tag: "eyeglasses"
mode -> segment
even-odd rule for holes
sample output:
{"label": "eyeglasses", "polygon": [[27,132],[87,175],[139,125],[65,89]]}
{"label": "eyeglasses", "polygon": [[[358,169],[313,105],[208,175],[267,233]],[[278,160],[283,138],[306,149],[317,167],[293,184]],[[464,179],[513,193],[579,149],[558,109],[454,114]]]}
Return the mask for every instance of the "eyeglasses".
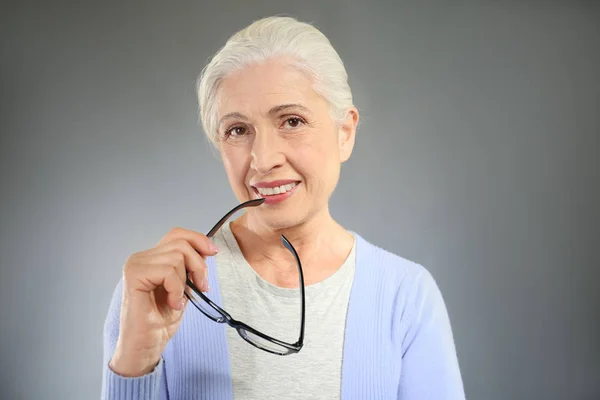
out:
{"label": "eyeglasses", "polygon": [[[185,283],[192,289],[193,293],[185,293],[188,298],[193,305],[206,316],[217,323],[225,323],[237,330],[238,334],[245,340],[252,345],[264,351],[278,355],[288,355],[299,352],[303,346],[305,319],[305,290],[303,274],[301,263],[298,255],[295,249],[285,236],[281,235],[283,245],[291,252],[295,259],[297,264],[300,282],[301,300],[301,322],[299,338],[296,343],[290,343],[274,338],[255,329],[242,322],[236,320],[228,313],[212,301],[198,289],[188,277]],[[261,205],[266,199],[256,199],[242,203],[235,207],[217,222],[217,224],[208,232],[207,237],[212,237],[229,218],[238,211],[247,207],[255,207]]]}

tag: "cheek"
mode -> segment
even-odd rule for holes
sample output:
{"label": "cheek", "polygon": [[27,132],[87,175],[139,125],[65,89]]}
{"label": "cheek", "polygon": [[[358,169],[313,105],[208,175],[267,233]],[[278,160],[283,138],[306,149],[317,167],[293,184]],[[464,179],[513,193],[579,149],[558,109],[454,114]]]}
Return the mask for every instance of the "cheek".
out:
{"label": "cheek", "polygon": [[335,135],[331,132],[326,132],[328,133],[315,148],[312,157],[313,172],[316,174],[326,191],[335,186],[339,175],[341,163],[339,147]]}
{"label": "cheek", "polygon": [[234,149],[229,148],[227,149],[221,149],[221,156],[224,166],[226,172],[231,183],[236,184],[240,182],[243,182],[248,169],[247,167],[248,163],[244,155]]}
{"label": "cheek", "polygon": [[317,165],[321,168],[326,168],[334,164],[339,163],[339,148],[334,135],[326,131],[322,138],[309,147],[308,151],[311,154],[306,157],[312,159],[312,164]]}
{"label": "cheek", "polygon": [[331,178],[332,173],[335,174],[335,169],[339,167],[339,152],[335,141],[328,140],[327,142],[323,141],[307,143],[295,147],[293,152],[294,156],[292,164],[298,168],[302,174],[309,178],[320,182]]}

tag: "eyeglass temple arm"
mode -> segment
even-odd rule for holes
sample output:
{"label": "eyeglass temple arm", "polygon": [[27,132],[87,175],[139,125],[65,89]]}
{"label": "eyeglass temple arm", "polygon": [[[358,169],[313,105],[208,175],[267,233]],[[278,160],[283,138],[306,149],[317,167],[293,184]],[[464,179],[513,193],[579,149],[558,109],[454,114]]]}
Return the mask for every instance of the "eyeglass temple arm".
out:
{"label": "eyeglass temple arm", "polygon": [[[255,199],[244,202],[238,205],[232,209],[219,220],[208,233],[206,236],[210,238],[214,235],[229,218],[235,213],[241,209],[248,207],[255,207],[264,203],[265,199],[260,197],[259,199]],[[188,278],[186,284],[190,286],[191,282]]]}
{"label": "eyeglass temple arm", "polygon": [[266,200],[263,198],[255,199],[247,201],[238,205],[231,210],[217,222],[213,228],[208,232],[207,237],[212,237],[231,216],[238,211],[243,208],[250,207],[255,207],[262,204]]}
{"label": "eyeglass temple arm", "polygon": [[284,235],[281,235],[283,245],[293,254],[296,260],[298,266],[299,278],[299,285],[301,292],[301,318],[300,333],[299,338],[297,343],[299,344],[303,343],[304,338],[305,318],[305,285],[304,280],[303,271],[300,259],[295,249],[289,241]]}

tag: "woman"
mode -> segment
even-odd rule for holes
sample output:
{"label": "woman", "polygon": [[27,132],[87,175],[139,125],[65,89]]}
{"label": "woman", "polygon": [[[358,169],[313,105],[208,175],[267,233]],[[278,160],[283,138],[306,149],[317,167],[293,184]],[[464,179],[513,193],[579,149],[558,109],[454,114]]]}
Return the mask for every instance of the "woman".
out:
{"label": "woman", "polygon": [[381,249],[340,225],[331,216],[327,203],[339,179],[341,164],[351,157],[359,115],[353,104],[344,66],[327,39],[316,28],[290,18],[274,17],[260,20],[234,35],[203,70],[198,88],[203,128],[220,153],[233,192],[246,208],[240,217],[222,221],[207,235],[184,229],[172,229],[154,248],[132,255],[125,264],[123,277],[114,294],[105,325],[103,397],[109,399],[374,399],[463,399],[464,393],[450,324],[444,302],[434,280],[424,268]]}

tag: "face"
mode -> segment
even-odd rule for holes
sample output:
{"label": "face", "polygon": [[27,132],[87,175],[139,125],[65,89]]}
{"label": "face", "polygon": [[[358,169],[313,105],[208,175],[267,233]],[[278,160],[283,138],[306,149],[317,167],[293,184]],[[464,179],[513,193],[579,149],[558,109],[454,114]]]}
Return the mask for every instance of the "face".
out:
{"label": "face", "polygon": [[285,59],[281,59],[263,64],[248,67],[227,77],[222,83],[218,95],[218,145],[228,178],[235,194],[240,202],[261,197],[266,199],[262,206],[248,210],[248,218],[259,218],[260,222],[276,229],[283,229],[304,223],[328,211],[328,201],[338,182],[341,164],[349,158],[353,147],[358,114],[355,108],[350,109],[344,122],[336,124],[332,119],[329,105],[313,88],[312,82]]}

